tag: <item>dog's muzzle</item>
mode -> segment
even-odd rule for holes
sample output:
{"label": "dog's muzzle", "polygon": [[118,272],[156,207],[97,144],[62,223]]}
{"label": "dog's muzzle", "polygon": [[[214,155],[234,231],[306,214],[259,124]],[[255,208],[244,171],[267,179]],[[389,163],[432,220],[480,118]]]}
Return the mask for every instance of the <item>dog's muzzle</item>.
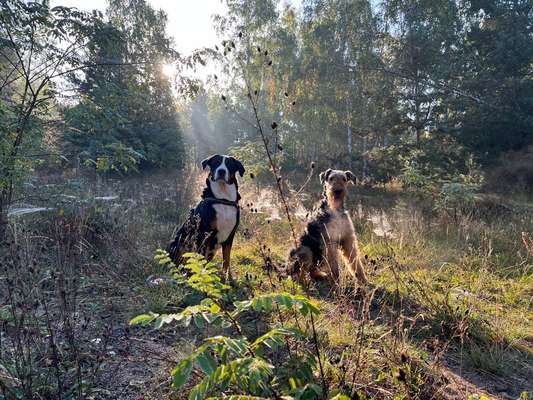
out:
{"label": "dog's muzzle", "polygon": [[217,169],[215,172],[213,179],[214,181],[223,180],[226,182],[228,182],[228,178],[229,176],[228,172],[224,169]]}
{"label": "dog's muzzle", "polygon": [[338,198],[342,196],[344,192],[344,190],[342,189],[335,189],[334,191],[333,189],[333,194],[335,198]]}

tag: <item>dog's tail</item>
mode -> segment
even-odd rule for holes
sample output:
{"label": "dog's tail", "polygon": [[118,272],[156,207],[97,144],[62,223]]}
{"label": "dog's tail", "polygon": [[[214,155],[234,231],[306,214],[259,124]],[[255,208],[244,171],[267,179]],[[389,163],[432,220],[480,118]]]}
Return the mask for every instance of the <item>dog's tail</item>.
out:
{"label": "dog's tail", "polygon": [[189,216],[183,225],[178,230],[174,239],[167,244],[166,250],[173,262],[177,265],[181,264],[183,260],[182,255],[186,252],[191,251],[195,251],[196,248],[195,243],[195,232],[197,231],[197,227],[199,223],[199,217],[194,214],[194,209],[191,209]]}
{"label": "dog's tail", "polygon": [[179,253],[179,232],[176,237],[166,245],[166,250],[169,255],[169,256],[174,263],[178,264],[180,260],[178,259],[181,258],[181,257]]}
{"label": "dog's tail", "polygon": [[182,255],[193,248],[191,241],[192,241],[191,232],[187,229],[188,227],[187,222],[178,230],[174,239],[167,244],[166,250],[169,255],[171,259],[176,265],[180,265],[182,263],[183,259]]}

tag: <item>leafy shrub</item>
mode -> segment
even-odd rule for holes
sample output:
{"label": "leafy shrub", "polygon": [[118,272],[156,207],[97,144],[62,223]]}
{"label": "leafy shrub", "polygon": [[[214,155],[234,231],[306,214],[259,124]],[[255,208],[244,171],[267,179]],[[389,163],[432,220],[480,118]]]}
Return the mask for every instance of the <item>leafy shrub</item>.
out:
{"label": "leafy shrub", "polygon": [[480,190],[483,180],[483,176],[479,173],[478,167],[471,156],[465,164],[467,168],[467,173],[462,173],[456,170],[454,174],[448,172],[443,176],[437,168],[428,168],[428,165],[423,166],[415,159],[405,161],[400,178],[405,188],[409,190],[412,196],[420,200],[429,200],[433,204],[432,208],[436,211],[441,213],[445,213],[456,218],[460,215],[472,215],[476,205],[477,196]]}
{"label": "leafy shrub", "polygon": [[421,194],[427,195],[435,191],[434,182],[435,182],[435,178],[434,174],[429,173],[425,173],[414,160],[408,160],[410,161],[405,161],[400,178],[406,188],[416,193]]}
{"label": "leafy shrub", "polygon": [[101,152],[94,160],[86,150],[77,155],[82,159],[85,166],[94,166],[97,172],[102,173],[116,172],[123,173],[127,173],[131,171],[139,172],[138,167],[139,163],[145,158],[142,154],[125,145],[122,143],[113,143],[101,146]]}
{"label": "leafy shrub", "polygon": [[457,216],[458,212],[466,213],[470,213],[476,202],[476,195],[479,190],[479,185],[466,183],[454,182],[444,182],[441,187],[436,202],[436,208]]}
{"label": "leafy shrub", "polygon": [[[159,250],[155,257],[160,264],[170,266],[175,279],[202,293],[206,297],[198,304],[192,305],[175,314],[160,314],[152,313],[140,315],[130,320],[132,325],[154,323],[157,329],[166,324],[179,322],[188,327],[193,322],[199,328],[209,325],[230,330],[235,334],[231,336],[220,335],[208,337],[186,358],[181,361],[172,371],[174,389],[178,390],[192,380],[193,370],[200,380],[193,383],[188,399],[204,399],[216,393],[235,393],[235,398],[251,398],[243,396],[259,396],[263,398],[310,399],[319,398],[323,392],[321,387],[314,380],[314,372],[320,360],[309,351],[299,346],[299,350],[282,356],[278,350],[283,346],[289,346],[289,340],[308,341],[306,333],[298,328],[281,326],[276,327],[255,338],[247,334],[240,322],[244,316],[252,313],[269,315],[275,312],[285,312],[308,318],[314,330],[313,316],[318,316],[320,311],[310,300],[303,296],[283,292],[263,294],[244,301],[229,302],[229,286],[221,281],[218,264],[208,261],[201,255],[190,253],[185,255],[186,263],[178,268],[173,264],[166,252]],[[183,270],[188,271],[189,277],[184,279]],[[341,399],[340,395],[336,395],[336,399]]]}

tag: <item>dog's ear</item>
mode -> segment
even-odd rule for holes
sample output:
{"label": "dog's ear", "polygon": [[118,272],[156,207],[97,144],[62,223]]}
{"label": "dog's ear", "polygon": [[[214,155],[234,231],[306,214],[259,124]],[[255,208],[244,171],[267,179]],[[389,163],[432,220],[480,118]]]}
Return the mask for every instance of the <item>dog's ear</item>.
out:
{"label": "dog's ear", "polygon": [[239,173],[242,178],[245,172],[245,169],[243,165],[240,161],[233,157],[228,157],[231,162],[235,163],[236,168]]}
{"label": "dog's ear", "polygon": [[357,180],[356,176],[350,171],[348,170],[344,172],[346,177],[348,181],[350,181],[354,184],[356,184]]}
{"label": "dog's ear", "polygon": [[319,178],[320,176],[320,181],[323,185],[325,183],[329,176],[332,171],[332,169],[328,169],[324,172],[320,173]]}
{"label": "dog's ear", "polygon": [[208,165],[210,166],[211,163],[218,155],[215,154],[203,160],[202,159],[201,165],[203,170],[205,170]]}

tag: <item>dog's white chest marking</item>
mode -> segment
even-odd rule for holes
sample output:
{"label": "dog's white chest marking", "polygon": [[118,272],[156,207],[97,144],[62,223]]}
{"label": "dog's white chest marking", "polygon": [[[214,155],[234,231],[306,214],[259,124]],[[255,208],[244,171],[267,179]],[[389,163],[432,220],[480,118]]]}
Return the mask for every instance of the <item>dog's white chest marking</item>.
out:
{"label": "dog's white chest marking", "polygon": [[326,229],[330,238],[330,240],[338,243],[345,238],[353,235],[353,225],[349,215],[342,211],[331,211],[331,218],[326,225]]}
{"label": "dog's white chest marking", "polygon": [[[237,222],[237,208],[230,205],[218,204],[214,204],[213,207],[215,209],[217,218],[217,243],[219,244],[226,241],[234,229]],[[223,199],[231,201],[237,201],[237,187],[233,184],[230,185],[222,181],[216,181],[211,183],[211,189],[215,197],[219,199]]]}
{"label": "dog's white chest marking", "polygon": [[217,241],[219,244],[225,242],[228,238],[235,227],[237,220],[237,208],[233,206],[221,204],[216,204],[212,206],[215,208],[217,215]]}
{"label": "dog's white chest marking", "polygon": [[219,180],[215,181],[211,181],[210,186],[214,196],[218,199],[223,199],[231,201],[237,201],[237,189],[235,184],[227,184],[225,181]]}

